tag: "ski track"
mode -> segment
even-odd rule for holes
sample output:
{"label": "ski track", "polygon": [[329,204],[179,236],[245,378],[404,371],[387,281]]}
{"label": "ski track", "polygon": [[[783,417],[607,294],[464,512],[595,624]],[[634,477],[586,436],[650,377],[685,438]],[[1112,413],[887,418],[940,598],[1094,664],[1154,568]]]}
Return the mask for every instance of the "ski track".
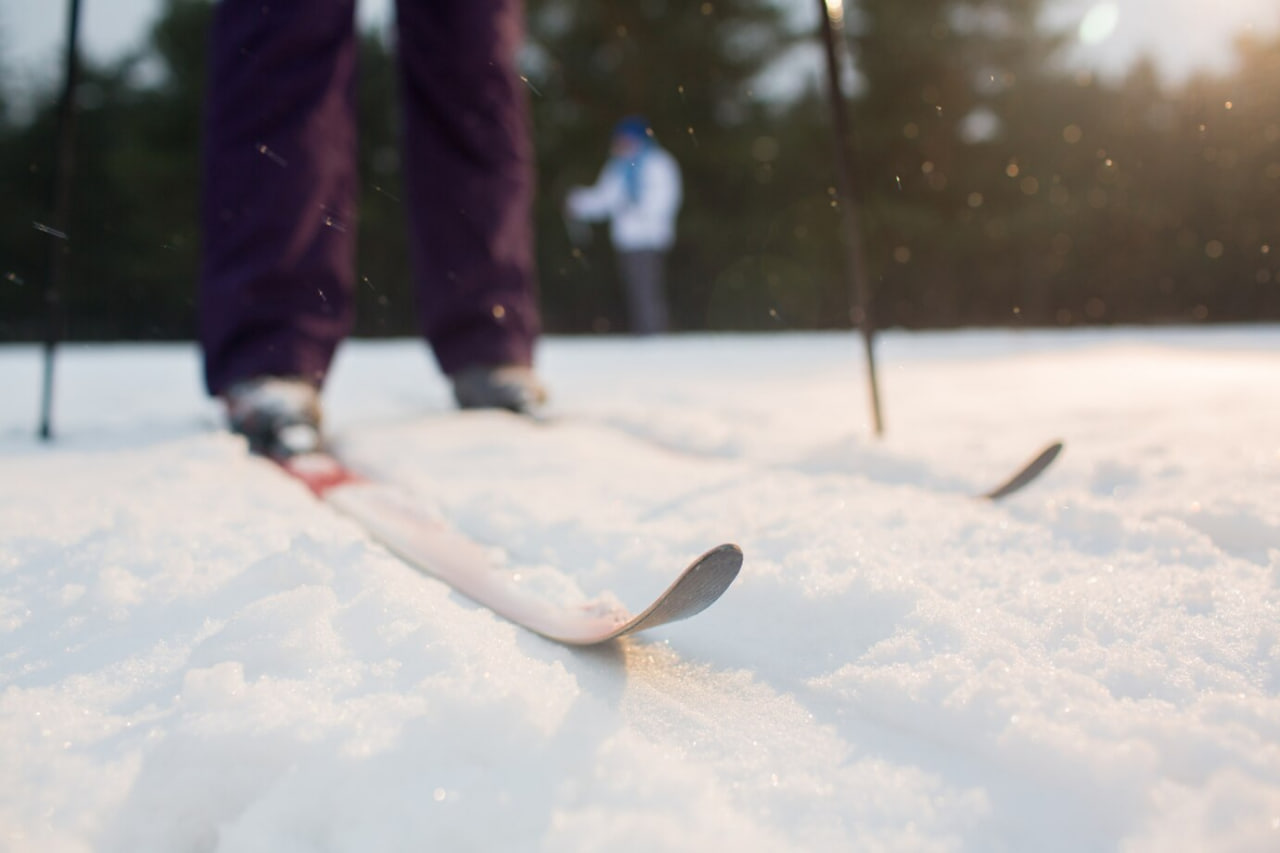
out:
{"label": "ski track", "polygon": [[[59,410],[68,438],[50,451],[26,437],[23,401],[36,398],[34,349],[0,348],[0,382],[14,391],[0,418],[0,846],[21,850],[691,849],[796,850],[1273,850],[1280,834],[1280,448],[1275,438],[1276,329],[1236,332],[889,335],[881,346],[889,439],[871,442],[853,342],[836,335],[548,342],[542,363],[566,417],[543,427],[498,414],[446,415],[448,396],[413,344],[353,344],[343,353],[328,397],[335,434],[354,465],[406,484],[552,596],[574,599],[609,590],[628,605],[651,599],[691,557],[728,538],[745,548],[744,573],[722,601],[696,619],[601,649],[567,650],[517,629],[409,569],[228,437],[212,432],[189,348],[95,347],[67,354]],[[970,499],[1057,436],[1068,449],[1040,480],[998,506]]]}

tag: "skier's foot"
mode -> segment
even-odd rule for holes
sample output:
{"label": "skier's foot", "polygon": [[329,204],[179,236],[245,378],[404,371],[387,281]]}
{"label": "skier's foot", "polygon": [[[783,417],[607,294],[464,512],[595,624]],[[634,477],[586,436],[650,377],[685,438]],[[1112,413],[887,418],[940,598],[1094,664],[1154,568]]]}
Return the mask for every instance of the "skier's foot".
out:
{"label": "skier's foot", "polygon": [[502,365],[494,366],[476,365],[451,374],[455,397],[460,408],[499,408],[518,413],[527,413],[546,402],[547,392],[532,369],[522,365]]}
{"label": "skier's foot", "polygon": [[233,384],[224,394],[230,430],[247,438],[252,452],[276,459],[283,459],[320,450],[322,445],[320,429],[321,411],[318,390],[310,382],[294,377],[263,376]]}

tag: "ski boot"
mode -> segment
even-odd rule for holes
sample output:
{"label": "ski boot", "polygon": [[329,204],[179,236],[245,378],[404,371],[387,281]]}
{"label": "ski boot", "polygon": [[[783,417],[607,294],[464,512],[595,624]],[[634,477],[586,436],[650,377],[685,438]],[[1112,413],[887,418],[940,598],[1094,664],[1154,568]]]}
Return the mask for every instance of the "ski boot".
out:
{"label": "ski boot", "polygon": [[247,438],[251,452],[281,461],[303,454],[318,452],[323,449],[321,434],[321,411],[318,388],[301,378],[265,376],[235,383],[224,394],[230,430]]}
{"label": "ski boot", "polygon": [[519,365],[506,365],[490,366],[478,365],[466,368],[451,375],[455,398],[460,408],[498,408],[521,414],[528,414],[547,401],[547,392],[531,368]]}

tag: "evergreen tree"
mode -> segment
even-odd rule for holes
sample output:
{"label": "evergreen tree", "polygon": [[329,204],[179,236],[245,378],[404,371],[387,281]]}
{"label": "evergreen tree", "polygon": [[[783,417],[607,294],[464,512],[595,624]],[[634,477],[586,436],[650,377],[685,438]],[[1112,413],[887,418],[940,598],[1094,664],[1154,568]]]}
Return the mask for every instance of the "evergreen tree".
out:
{"label": "evergreen tree", "polygon": [[[918,326],[1244,320],[1280,318],[1280,86],[1280,38],[1241,40],[1236,70],[1168,86],[1147,63],[1115,83],[1061,70],[1049,61],[1058,40],[1033,28],[1041,0],[864,1],[847,13],[852,60],[861,79],[852,103],[878,324]],[[529,0],[529,41],[522,58],[533,106],[538,173],[537,247],[547,328],[560,333],[622,328],[626,325],[607,241],[599,230],[589,247],[571,247],[559,210],[567,187],[593,181],[605,160],[611,126],[624,114],[643,113],[682,166],[687,196],[670,271],[671,301],[679,328],[847,328],[848,316],[828,110],[821,88],[813,87],[793,103],[763,105],[751,90],[772,59],[805,41],[816,50],[816,33],[792,33],[773,0],[590,2],[586,0]],[[85,63],[77,109],[77,141],[66,308],[73,339],[191,337],[199,253],[200,129],[211,0],[168,0],[139,53],[107,66]],[[360,44],[358,335],[414,334],[400,169],[397,83],[392,53],[381,39],[365,35]],[[52,237],[32,226],[51,220],[56,86],[35,94],[30,118],[0,114],[0,341],[40,338]]]}
{"label": "evergreen tree", "polygon": [[864,85],[855,110],[861,180],[871,212],[871,262],[883,278],[878,311],[881,323],[967,323],[997,311],[1011,312],[1019,300],[1013,290],[1021,271],[1008,257],[1014,227],[1023,220],[1029,201],[1003,181],[1020,154],[1011,148],[1027,93],[1038,92],[1059,39],[1036,29],[1041,0],[989,0],[980,4],[958,0],[923,0],[907,4],[885,0],[861,0],[851,27],[855,61]]}

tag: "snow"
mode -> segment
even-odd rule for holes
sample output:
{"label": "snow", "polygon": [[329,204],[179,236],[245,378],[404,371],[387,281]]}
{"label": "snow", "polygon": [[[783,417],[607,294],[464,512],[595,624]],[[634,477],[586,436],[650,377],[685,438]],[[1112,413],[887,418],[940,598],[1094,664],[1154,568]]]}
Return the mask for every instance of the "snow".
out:
{"label": "snow", "polygon": [[[1280,850],[1280,328],[1240,329],[885,334],[879,348],[888,438],[872,440],[859,346],[849,335],[693,336],[661,340],[549,339],[540,356],[557,405],[550,423],[451,411],[447,389],[417,342],[351,343],[343,351],[326,397],[333,435],[356,466],[400,483],[554,595],[612,593],[632,607],[645,604],[694,556],[723,541],[737,541],[748,556],[739,582],[704,615],[606,648],[569,650],[516,628],[412,570],[217,429],[217,410],[199,393],[197,352],[185,346],[70,346],[59,363],[58,443],[44,448],[32,438],[40,359],[34,347],[0,347],[0,850],[25,851],[771,850]],[[971,500],[1057,437],[1068,447],[1042,480],[1000,505]]]}

